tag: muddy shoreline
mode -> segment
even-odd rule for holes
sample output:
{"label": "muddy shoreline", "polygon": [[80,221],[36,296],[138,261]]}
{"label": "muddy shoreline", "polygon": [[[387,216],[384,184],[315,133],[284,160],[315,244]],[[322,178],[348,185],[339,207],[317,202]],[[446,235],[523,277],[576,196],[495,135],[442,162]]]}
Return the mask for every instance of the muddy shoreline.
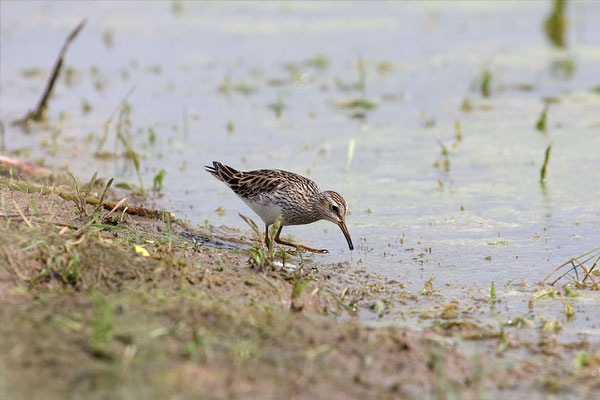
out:
{"label": "muddy shoreline", "polygon": [[[309,257],[279,252],[260,269],[252,255],[252,246],[259,246],[251,232],[219,227],[194,227],[182,221],[119,213],[117,218],[105,218],[110,211],[101,208],[90,225],[95,206],[87,204],[85,213],[56,193],[73,191],[65,175],[42,180],[25,176],[6,176],[0,186],[2,205],[0,221],[0,354],[0,391],[10,398],[168,398],[383,398],[444,398],[456,395],[473,398],[513,395],[543,398],[551,393],[566,397],[591,398],[600,388],[600,360],[598,345],[585,342],[559,345],[550,333],[537,343],[524,343],[498,329],[466,323],[451,309],[430,309],[431,317],[440,322],[420,330],[397,324],[377,327],[377,314],[402,313],[405,305],[427,295],[445,297],[443,288],[417,294],[404,292],[403,284],[345,264],[317,264]],[[34,184],[48,187],[47,192],[22,190]],[[90,197],[100,196],[101,186],[91,189]]]}

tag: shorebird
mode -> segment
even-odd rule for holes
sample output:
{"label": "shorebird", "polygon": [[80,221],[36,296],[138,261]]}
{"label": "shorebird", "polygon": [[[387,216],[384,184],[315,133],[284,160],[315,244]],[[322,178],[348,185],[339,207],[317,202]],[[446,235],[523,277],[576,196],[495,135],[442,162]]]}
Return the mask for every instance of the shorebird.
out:
{"label": "shorebird", "polygon": [[221,163],[215,161],[212,166],[205,166],[205,170],[221,181],[227,184],[263,221],[265,225],[265,242],[269,245],[268,234],[268,229],[281,215],[281,224],[274,238],[275,243],[300,248],[311,252],[322,253],[328,253],[326,249],[316,249],[282,240],[280,234],[283,226],[308,224],[324,219],[332,222],[340,227],[347,241],[350,250],[353,250],[353,244],[345,222],[347,207],[346,203],[342,196],[333,191],[320,191],[316,183],[309,179],[295,173],[276,169],[266,169],[247,171],[239,171]]}

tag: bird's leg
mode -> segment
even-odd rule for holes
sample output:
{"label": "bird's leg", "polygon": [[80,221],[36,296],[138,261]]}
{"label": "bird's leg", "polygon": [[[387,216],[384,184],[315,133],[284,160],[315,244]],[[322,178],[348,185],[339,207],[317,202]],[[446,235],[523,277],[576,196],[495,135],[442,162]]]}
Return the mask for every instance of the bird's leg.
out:
{"label": "bird's leg", "polygon": [[268,250],[270,250],[270,244],[268,232],[269,230],[269,225],[267,224],[265,224],[265,245],[266,245]]}
{"label": "bird's leg", "polygon": [[315,253],[322,253],[320,254],[328,253],[328,250],[324,249],[315,249],[299,244],[297,244],[285,241],[281,239],[280,240],[280,235],[282,228],[282,226],[280,226],[274,238],[274,241],[279,244],[295,247],[299,247],[300,249]]}

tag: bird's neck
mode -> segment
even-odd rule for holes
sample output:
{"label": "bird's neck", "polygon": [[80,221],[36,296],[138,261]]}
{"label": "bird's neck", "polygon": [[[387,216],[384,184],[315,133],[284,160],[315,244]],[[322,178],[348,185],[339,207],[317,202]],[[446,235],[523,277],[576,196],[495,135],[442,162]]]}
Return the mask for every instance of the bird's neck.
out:
{"label": "bird's neck", "polygon": [[327,200],[325,195],[322,191],[319,195],[315,196],[315,197],[312,204],[312,210],[314,215],[321,215],[322,213],[323,208],[326,207],[328,201]]}

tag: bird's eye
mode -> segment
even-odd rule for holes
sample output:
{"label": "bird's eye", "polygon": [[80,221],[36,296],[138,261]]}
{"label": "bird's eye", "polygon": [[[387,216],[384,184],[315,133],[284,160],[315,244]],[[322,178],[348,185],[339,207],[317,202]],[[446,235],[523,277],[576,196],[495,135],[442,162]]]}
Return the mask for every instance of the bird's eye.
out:
{"label": "bird's eye", "polygon": [[335,205],[331,205],[331,207],[332,211],[333,211],[337,213],[339,210],[339,208]]}

